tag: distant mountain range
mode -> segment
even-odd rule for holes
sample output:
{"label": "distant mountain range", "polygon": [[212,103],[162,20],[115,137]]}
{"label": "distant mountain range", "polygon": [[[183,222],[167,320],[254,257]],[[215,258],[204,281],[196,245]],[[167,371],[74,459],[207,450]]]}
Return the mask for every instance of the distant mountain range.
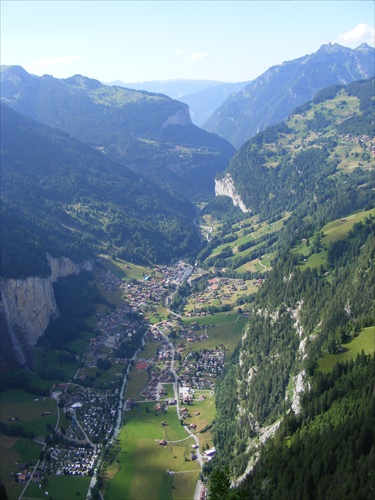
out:
{"label": "distant mountain range", "polygon": [[99,81],[78,75],[65,79],[57,79],[47,75],[41,77],[29,74],[21,66],[2,66],[1,71],[1,100],[16,110],[44,124],[64,131],[81,141],[95,148],[116,162],[125,163],[133,171],[147,176],[162,185],[167,185],[191,198],[204,198],[212,196],[214,192],[214,175],[226,168],[235,150],[228,142],[218,136],[206,132],[192,124],[187,106],[164,95],[126,89],[122,87],[103,85]]}
{"label": "distant mountain range", "polygon": [[214,112],[230,95],[240,90],[250,82],[228,83],[206,80],[178,80],[156,81],[125,83],[117,80],[107,85],[115,85],[138,90],[144,90],[150,92],[161,93],[187,104],[189,107],[191,118],[194,124],[198,126],[202,126]]}
{"label": "distant mountain range", "polygon": [[272,67],[226,100],[213,114],[203,126],[204,130],[217,134],[226,139],[239,149],[248,139],[269,126],[286,119],[294,108],[312,99],[319,90],[334,84],[346,84],[356,80],[369,78],[375,75],[375,49],[365,44],[360,45],[357,49],[352,49],[335,44],[322,45],[317,52]]}

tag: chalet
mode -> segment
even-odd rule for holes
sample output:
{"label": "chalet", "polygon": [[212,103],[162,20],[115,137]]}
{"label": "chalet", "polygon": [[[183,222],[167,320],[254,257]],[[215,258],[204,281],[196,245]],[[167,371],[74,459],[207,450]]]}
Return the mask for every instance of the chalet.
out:
{"label": "chalet", "polygon": [[214,447],[210,449],[209,449],[204,452],[204,457],[207,458],[208,461],[210,461],[216,453],[216,448]]}

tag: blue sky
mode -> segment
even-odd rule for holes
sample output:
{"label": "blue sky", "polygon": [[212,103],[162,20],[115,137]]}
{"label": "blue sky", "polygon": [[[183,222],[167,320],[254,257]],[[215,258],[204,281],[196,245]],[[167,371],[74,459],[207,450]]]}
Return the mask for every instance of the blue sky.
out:
{"label": "blue sky", "polygon": [[118,79],[127,82],[174,79],[202,79],[237,82],[254,79],[272,66],[316,51],[324,43],[338,43],[353,48],[364,42],[374,45],[374,0],[341,1],[305,0],[220,1],[214,0],[177,1],[139,0],[134,1],[46,0],[39,1],[1,0],[1,64],[19,64],[29,72],[37,75],[50,74],[58,78],[64,78],[77,73],[107,82]]}

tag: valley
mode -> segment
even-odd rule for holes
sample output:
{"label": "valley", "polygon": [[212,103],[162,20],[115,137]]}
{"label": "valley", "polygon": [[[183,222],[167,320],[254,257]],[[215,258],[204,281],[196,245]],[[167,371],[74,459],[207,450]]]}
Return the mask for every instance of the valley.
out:
{"label": "valley", "polygon": [[[9,499],[97,499],[214,500],[242,498],[368,498],[375,487],[373,407],[375,335],[374,78],[322,88],[280,122],[262,130],[236,150],[223,139],[192,125],[186,105],[162,95],[109,86],[79,75],[62,80],[46,75],[37,78],[16,65],[2,68],[1,227],[1,423],[0,469]],[[334,46],[322,47],[320,54],[337,52],[351,60],[353,54]],[[373,52],[362,46],[361,59]]]}

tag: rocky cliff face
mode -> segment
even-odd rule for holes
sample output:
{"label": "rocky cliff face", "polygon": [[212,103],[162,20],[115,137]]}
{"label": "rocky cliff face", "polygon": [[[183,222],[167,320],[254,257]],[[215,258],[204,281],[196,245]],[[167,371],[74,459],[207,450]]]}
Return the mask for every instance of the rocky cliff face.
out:
{"label": "rocky cliff face", "polygon": [[185,105],[180,109],[172,115],[167,118],[162,125],[161,130],[165,129],[166,127],[175,125],[182,126],[187,126],[192,125],[188,106]]}
{"label": "rocky cliff face", "polygon": [[51,319],[58,316],[59,312],[56,304],[53,287],[53,282],[60,278],[65,277],[71,274],[78,274],[83,270],[92,270],[94,265],[93,261],[86,261],[78,265],[68,258],[64,257],[57,259],[47,255],[48,261],[51,268],[51,274],[48,278],[33,277],[29,277],[25,279],[11,279],[1,280],[1,286],[4,304],[10,325],[18,332],[21,332],[23,339],[27,345],[32,346],[36,344],[40,336],[43,335]]}
{"label": "rocky cliff face", "polygon": [[226,173],[224,177],[218,180],[215,179],[215,196],[220,196],[218,195],[227,196],[232,199],[234,205],[239,207],[245,214],[251,210],[247,209],[240,196],[237,192],[233,182],[233,180],[230,174]]}

